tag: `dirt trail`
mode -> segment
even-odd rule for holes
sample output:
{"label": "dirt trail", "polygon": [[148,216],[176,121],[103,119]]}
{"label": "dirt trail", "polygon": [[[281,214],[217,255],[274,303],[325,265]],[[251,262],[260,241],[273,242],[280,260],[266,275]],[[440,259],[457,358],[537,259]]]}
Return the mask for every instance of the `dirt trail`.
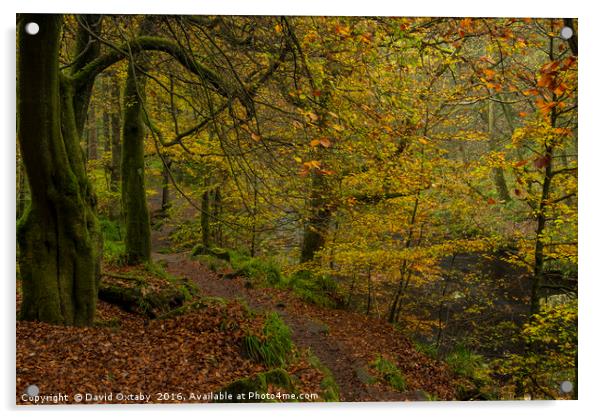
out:
{"label": "dirt trail", "polygon": [[224,279],[198,262],[190,259],[188,253],[176,254],[153,254],[155,261],[162,261],[166,266],[167,271],[174,275],[188,278],[198,284],[204,294],[229,299],[242,299],[253,309],[263,311],[276,311],[291,328],[295,344],[302,349],[309,348],[332,373],[339,387],[341,401],[384,401],[416,399],[415,395],[384,390],[373,385],[366,384],[360,377],[367,369],[364,361],[353,356],[354,351],[335,337],[330,335],[320,321],[288,308],[288,301],[278,300],[279,296],[269,296],[264,292],[245,287],[245,282],[243,278]]}

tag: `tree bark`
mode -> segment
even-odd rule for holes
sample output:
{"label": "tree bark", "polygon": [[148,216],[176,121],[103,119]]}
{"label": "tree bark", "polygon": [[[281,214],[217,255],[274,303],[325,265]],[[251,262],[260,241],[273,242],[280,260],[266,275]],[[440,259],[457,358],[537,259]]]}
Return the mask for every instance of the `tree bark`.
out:
{"label": "tree bark", "polygon": [[327,189],[326,180],[322,174],[316,173],[312,173],[312,178],[310,202],[310,214],[303,233],[300,262],[303,263],[313,260],[315,253],[324,247],[331,217],[331,212],[328,206],[328,203],[324,196]]}
{"label": "tree bark", "polygon": [[110,116],[111,124],[111,192],[117,192],[121,180],[121,122],[120,89],[118,76],[114,75],[112,77],[112,101],[113,111]]}
{"label": "tree bark", "polygon": [[[71,68],[71,74],[75,75],[88,64],[99,56],[101,44],[99,40],[92,36],[90,32],[96,34],[100,34],[102,19],[102,15],[78,15],[79,27],[76,36],[76,42],[74,54],[75,60]],[[84,83],[77,86],[73,96],[73,103],[76,127],[78,135],[82,136],[87,116],[88,108],[94,84],[95,77],[91,77]]]}
{"label": "tree bark", "polygon": [[23,214],[24,214],[26,206],[25,204],[27,199],[27,182],[26,177],[25,170],[22,158],[18,156],[17,165],[17,186],[16,197],[17,201],[16,212],[16,220],[20,219]]}
{"label": "tree bark", "polygon": [[[18,137],[31,193],[31,202],[17,226],[17,240],[20,251],[19,263],[22,280],[23,298],[19,317],[24,320],[35,320],[66,325],[90,325],[94,320],[99,274],[99,256],[103,245],[95,212],[95,199],[85,174],[83,156],[76,127],[73,99],[74,89],[67,79],[61,80],[59,69],[59,47],[62,22],[62,15],[33,15],[19,15],[17,72],[18,78]],[[25,32],[27,22],[37,22],[41,29],[37,35],[30,35]]]}
{"label": "tree bark", "polygon": [[162,191],[161,212],[163,216],[167,216],[167,211],[171,205],[169,190],[169,185],[170,181],[169,172],[172,162],[169,156],[165,156],[165,163],[162,169]]}
{"label": "tree bark", "polygon": [[96,111],[94,106],[90,104],[89,108],[87,130],[88,128],[87,143],[87,156],[88,160],[98,160],[98,131],[96,117]]}
{"label": "tree bark", "polygon": [[[110,171],[110,179],[109,188],[112,193],[116,194],[119,190],[119,186],[121,182],[121,160],[122,156],[121,147],[121,119],[120,92],[119,79],[115,73],[110,76],[111,102],[112,111],[109,116],[110,120],[110,150],[111,154]],[[113,198],[114,201],[109,210],[111,219],[116,220],[120,218],[122,205],[119,198]]]}
{"label": "tree bark", "polygon": [[150,236],[150,218],[146,200],[145,179],[144,145],[145,131],[143,115],[143,97],[146,79],[136,68],[136,62],[131,62],[129,68],[124,90],[124,106],[123,117],[121,170],[122,178],[122,208],[124,215],[126,228],[125,239],[125,246],[126,260],[128,264],[136,264],[150,260],[151,247]]}
{"label": "tree bark", "polygon": [[[500,167],[494,167],[492,173],[499,200],[503,202],[511,202],[511,197],[508,190],[503,169]],[[490,100],[488,106],[488,132],[489,136],[488,143],[490,152],[498,151],[498,144],[495,135],[495,112],[494,101]]]}
{"label": "tree bark", "polygon": [[103,134],[103,153],[109,153],[111,149],[111,125],[110,118],[111,116],[109,111],[104,107],[102,116]]}
{"label": "tree bark", "polygon": [[[205,248],[210,248],[211,244],[209,218],[211,214],[210,197],[210,191],[206,189],[203,193],[201,203],[201,221],[202,241]],[[206,180],[205,187],[208,183]]]}

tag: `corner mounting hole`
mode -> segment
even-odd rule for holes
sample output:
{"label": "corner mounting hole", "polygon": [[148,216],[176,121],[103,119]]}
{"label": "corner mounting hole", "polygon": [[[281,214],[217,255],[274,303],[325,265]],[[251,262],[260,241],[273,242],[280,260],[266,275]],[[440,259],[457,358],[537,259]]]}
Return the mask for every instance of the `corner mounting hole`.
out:
{"label": "corner mounting hole", "polygon": [[30,35],[35,35],[39,32],[39,28],[40,29],[38,24],[34,22],[30,22],[25,25],[25,32]]}
{"label": "corner mounting hole", "polygon": [[570,39],[573,35],[573,29],[567,26],[566,26],[562,28],[560,32],[560,37],[565,40],[566,40]]}

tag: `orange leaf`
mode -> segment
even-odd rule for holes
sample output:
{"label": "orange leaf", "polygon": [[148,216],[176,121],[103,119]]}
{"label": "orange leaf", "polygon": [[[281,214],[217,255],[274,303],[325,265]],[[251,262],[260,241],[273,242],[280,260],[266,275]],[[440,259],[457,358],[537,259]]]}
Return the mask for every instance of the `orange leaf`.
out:
{"label": "orange leaf", "polygon": [[488,80],[492,80],[495,77],[496,73],[494,70],[490,69],[483,69],[483,72],[485,76]]}
{"label": "orange leaf", "polygon": [[540,98],[536,100],[536,104],[537,106],[544,115],[549,113],[557,104],[557,103],[553,101],[549,102],[544,101],[544,100]]}
{"label": "orange leaf", "polygon": [[551,73],[544,73],[538,81],[537,84],[538,87],[546,87],[551,88],[554,82],[554,78],[556,74],[557,73],[553,72]]}
{"label": "orange leaf", "polygon": [[471,29],[472,25],[472,19],[467,17],[467,18],[462,19],[460,23],[460,27],[466,30],[467,30]]}
{"label": "orange leaf", "polygon": [[531,89],[530,89],[523,91],[523,95],[524,94],[527,96],[535,96],[539,94],[539,90],[533,88]]}
{"label": "orange leaf", "polygon": [[331,143],[329,139],[325,137],[323,137],[319,139],[320,144],[324,147],[326,148],[330,147]]}

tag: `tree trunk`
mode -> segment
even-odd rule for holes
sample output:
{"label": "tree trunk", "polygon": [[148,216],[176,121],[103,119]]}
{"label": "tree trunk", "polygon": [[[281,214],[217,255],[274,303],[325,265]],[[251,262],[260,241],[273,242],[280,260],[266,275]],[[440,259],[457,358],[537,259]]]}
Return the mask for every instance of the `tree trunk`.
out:
{"label": "tree trunk", "polygon": [[[503,169],[500,167],[494,167],[492,173],[497,192],[498,199],[503,202],[510,202],[511,198],[507,186]],[[498,144],[495,135],[495,113],[494,102],[490,99],[488,109],[488,130],[489,138],[488,143],[490,152],[498,151]]]}
{"label": "tree trunk", "polygon": [[92,104],[89,107],[87,129],[88,127],[87,144],[87,154],[88,160],[98,160],[98,133],[95,108]]}
{"label": "tree trunk", "polygon": [[312,173],[312,189],[310,199],[310,213],[308,221],[304,228],[300,262],[303,263],[313,260],[315,253],[324,247],[330,222],[331,212],[328,206],[328,203],[324,196],[326,188],[326,181],[323,175],[318,173]]}
{"label": "tree trunk", "polygon": [[[145,135],[145,113],[144,103],[145,97],[146,77],[143,73],[147,66],[147,56],[143,53],[138,53],[130,60],[123,95],[123,107],[122,152],[121,168],[122,182],[122,209],[125,221],[125,257],[128,264],[135,264],[150,261],[151,257],[151,246],[150,217],[146,198],[145,181],[144,143]],[[141,23],[139,31],[141,35],[153,34],[153,20],[152,16],[146,16]]]}
{"label": "tree trunk", "polygon": [[[99,56],[101,44],[102,43],[89,32],[100,35],[102,19],[102,15],[77,15],[81,25],[77,31],[74,55],[76,57],[71,69],[71,74],[75,74],[87,65],[91,61]],[[88,111],[88,106],[90,101],[95,79],[93,78],[79,86],[74,93],[73,98],[74,115],[77,133],[81,137],[83,133]]]}
{"label": "tree trunk", "polygon": [[[201,203],[201,221],[202,241],[205,248],[209,248],[211,244],[210,235],[209,222],[209,218],[211,213],[210,202],[210,191],[206,189],[203,193]],[[208,182],[204,185],[207,186]]]}
{"label": "tree trunk", "polygon": [[[303,238],[301,246],[301,250],[300,263],[312,261],[316,253],[323,248],[325,244],[331,218],[332,212],[330,205],[330,192],[327,180],[323,174],[316,170],[312,170],[311,175],[311,188],[309,200],[309,217],[304,227]],[[320,106],[315,110],[318,116],[319,120],[317,128],[320,135],[325,134],[325,129],[327,125],[327,121],[329,104],[331,93],[330,88],[324,88],[320,97]],[[318,147],[316,158],[321,162],[326,155],[324,151]]]}
{"label": "tree trunk", "polygon": [[222,201],[221,194],[219,186],[215,188],[213,196],[213,207],[212,211],[213,225],[213,240],[218,246],[223,247],[223,243],[222,226],[220,220],[222,209]]}
{"label": "tree trunk", "polygon": [[136,264],[150,260],[151,247],[150,236],[150,219],[146,200],[145,181],[144,143],[145,131],[143,119],[143,97],[146,80],[144,76],[135,68],[136,64],[131,62],[129,68],[124,90],[124,102],[122,140],[122,158],[121,162],[122,186],[122,209],[124,214],[126,229],[125,237],[126,259],[128,264]]}
{"label": "tree trunk", "polygon": [[[112,88],[111,86],[111,106],[114,108],[110,115],[111,133],[111,141],[110,186],[110,191],[114,193],[118,192],[121,181],[121,158],[122,154],[121,147],[121,119],[120,92],[119,79],[115,73],[111,77]],[[120,219],[122,203],[116,198],[110,209],[110,217],[114,220]]]}
{"label": "tree trunk", "polygon": [[169,170],[171,166],[171,160],[169,156],[165,156],[165,163],[162,169],[162,193],[161,212],[163,216],[167,216],[167,211],[171,205],[169,193],[169,182],[170,184]]}
{"label": "tree trunk", "polygon": [[[67,80],[60,84],[59,60],[59,46],[62,23],[62,15],[20,15],[18,27],[18,103],[17,107],[20,145],[31,193],[31,202],[17,226],[17,240],[20,251],[19,263],[22,280],[23,298],[19,317],[24,320],[35,320],[67,325],[90,325],[94,319],[100,269],[98,257],[102,248],[102,241],[95,213],[95,199],[85,175],[82,152],[76,127],[73,105],[74,89]],[[25,25],[29,22],[37,22],[42,30],[36,35],[27,35]]]}
{"label": "tree trunk", "polygon": [[27,196],[27,183],[24,165],[22,158],[19,157],[17,163],[17,186],[16,197],[17,201],[16,212],[16,220],[20,219],[25,212]]}
{"label": "tree trunk", "polygon": [[102,116],[103,124],[103,153],[109,153],[111,149],[111,125],[110,118],[111,116],[108,110],[104,107]]}

